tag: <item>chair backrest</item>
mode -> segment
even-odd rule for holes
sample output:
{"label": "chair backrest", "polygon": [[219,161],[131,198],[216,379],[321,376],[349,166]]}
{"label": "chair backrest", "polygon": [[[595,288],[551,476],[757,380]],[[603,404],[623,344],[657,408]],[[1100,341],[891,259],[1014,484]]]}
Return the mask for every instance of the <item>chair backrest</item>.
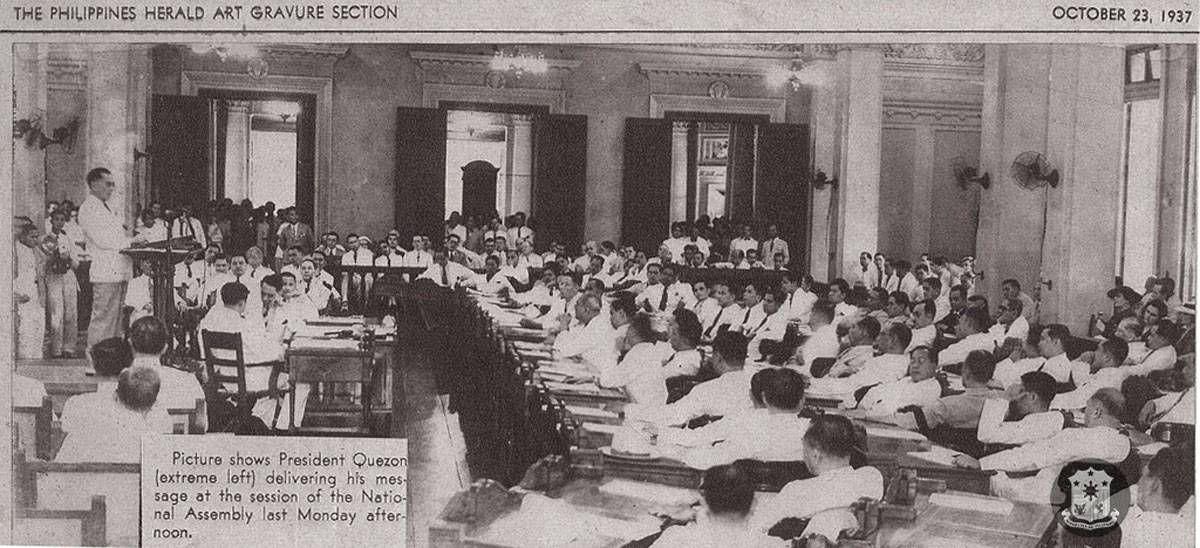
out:
{"label": "chair backrest", "polygon": [[106,499],[103,495],[91,496],[90,508],[86,510],[53,510],[21,507],[16,509],[13,527],[13,543],[19,545],[99,546],[107,546],[106,521],[107,512]]}
{"label": "chair backrest", "polygon": [[14,474],[17,506],[50,510],[75,510],[89,506],[93,496],[100,495],[106,498],[108,509],[105,519],[105,531],[113,545],[133,545],[138,543],[139,532],[140,484],[141,465],[136,463],[74,463],[27,461],[23,453],[18,452],[14,457]]}
{"label": "chair backrest", "polygon": [[[245,361],[241,333],[228,333],[203,330],[201,334],[201,339],[207,372],[210,380],[213,384],[217,393],[224,393],[226,384],[237,384],[237,394],[240,398],[247,393],[245,370]],[[213,350],[234,353],[235,359],[219,358]],[[236,374],[232,375],[222,372],[221,367],[230,367],[236,369]]]}
{"label": "chair backrest", "polygon": [[52,397],[45,395],[40,406],[13,406],[13,431],[14,449],[30,454],[34,454],[39,459],[48,460],[52,458],[56,446],[53,432],[54,414]]}

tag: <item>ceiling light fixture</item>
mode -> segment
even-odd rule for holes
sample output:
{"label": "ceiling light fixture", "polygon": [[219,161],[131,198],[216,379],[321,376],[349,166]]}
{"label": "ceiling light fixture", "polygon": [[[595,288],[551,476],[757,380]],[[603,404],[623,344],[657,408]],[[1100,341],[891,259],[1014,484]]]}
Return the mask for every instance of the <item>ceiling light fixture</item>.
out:
{"label": "ceiling light fixture", "polygon": [[805,70],[809,67],[803,58],[795,58],[789,62],[778,65],[768,70],[766,77],[768,84],[772,86],[776,86],[790,85],[792,92],[799,91],[804,84],[814,84],[812,70]]}
{"label": "ceiling light fixture", "polygon": [[542,53],[529,53],[520,47],[507,51],[497,47],[494,52],[490,65],[491,70],[512,72],[518,78],[522,77],[526,72],[533,74],[543,74],[549,71],[549,65]]}

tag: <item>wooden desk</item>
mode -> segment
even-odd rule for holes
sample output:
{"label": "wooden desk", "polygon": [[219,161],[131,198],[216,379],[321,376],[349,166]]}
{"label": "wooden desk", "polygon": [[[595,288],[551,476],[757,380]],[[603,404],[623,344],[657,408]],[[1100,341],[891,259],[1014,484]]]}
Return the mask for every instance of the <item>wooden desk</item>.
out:
{"label": "wooden desk", "polygon": [[984,495],[990,494],[990,481],[995,472],[947,466],[904,454],[899,454],[896,460],[895,467],[915,470],[920,478],[941,480],[945,481],[948,489]]}
{"label": "wooden desk", "polygon": [[[351,429],[336,427],[320,428],[322,432],[367,433],[371,431],[372,404],[382,376],[381,367],[384,361],[376,359],[373,344],[339,339],[333,340],[296,338],[288,345],[284,357],[291,387],[292,417],[295,412],[295,386],[299,383],[346,383],[362,385],[360,406],[353,407],[361,409],[361,424]],[[296,433],[301,426],[293,423],[289,425],[292,432]],[[390,407],[391,394],[381,395]]]}
{"label": "wooden desk", "polygon": [[[651,516],[650,512],[666,512],[684,507],[699,499],[699,494],[691,490],[666,488],[659,486],[649,486],[644,497],[625,489],[608,489],[619,485],[630,486],[627,481],[607,479],[575,479],[560,489],[545,494],[551,498],[565,503],[567,509],[598,519],[616,520],[613,527],[603,528],[595,536],[576,539],[572,546],[603,548],[616,548],[656,533],[658,519]],[[430,525],[430,545],[434,548],[465,547],[493,547],[520,546],[534,539],[544,539],[546,534],[566,524],[541,516],[533,520],[535,530],[525,529],[521,538],[501,534],[502,530],[512,531],[512,522],[520,517],[524,494],[496,491],[483,498],[485,502],[462,511],[470,494],[466,491],[455,494],[440,515]],[[622,535],[620,528],[626,533],[639,530],[647,534],[627,535]],[[668,498],[678,499],[678,503],[669,502]]]}
{"label": "wooden desk", "polygon": [[55,414],[61,415],[66,400],[75,395],[96,392],[98,384],[95,376],[91,375],[92,368],[81,361],[77,363],[66,363],[53,365],[47,364],[18,364],[16,374],[42,382],[47,395],[51,397]]}
{"label": "wooden desk", "polygon": [[[1007,515],[955,508],[936,506],[929,503],[930,494],[919,494],[916,502],[917,518],[911,522],[889,520],[882,522],[878,536],[878,546],[953,546],[1034,547],[1051,545],[1054,520],[1052,507],[1022,502],[1013,502],[1013,511]],[[984,497],[967,493],[953,493],[948,494],[977,497],[990,500],[1000,500],[993,497]]]}

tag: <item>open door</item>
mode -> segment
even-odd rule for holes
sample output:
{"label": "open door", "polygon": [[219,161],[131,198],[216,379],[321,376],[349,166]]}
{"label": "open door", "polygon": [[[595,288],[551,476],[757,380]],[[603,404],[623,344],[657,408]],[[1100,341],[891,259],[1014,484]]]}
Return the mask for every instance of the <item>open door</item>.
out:
{"label": "open door", "polygon": [[793,264],[801,265],[806,270],[810,267],[808,257],[803,256],[806,250],[809,209],[808,198],[809,149],[808,126],[795,124],[773,123],[758,124],[757,151],[757,168],[754,198],[758,220],[769,222],[774,222],[778,225],[780,237],[788,242]]}
{"label": "open door", "polygon": [[195,207],[207,202],[210,195],[210,152],[211,148],[210,121],[210,102],[206,98],[191,96],[167,95],[154,95],[152,99],[150,142],[148,147],[151,199],[175,207],[185,204]]}
{"label": "open door", "polygon": [[577,249],[583,238],[583,226],[585,213],[587,138],[587,117],[580,115],[537,115],[534,119],[534,166],[531,217],[535,222],[535,244],[540,250],[554,240],[563,243],[569,249]]}
{"label": "open door", "polygon": [[624,146],[622,212],[622,230],[621,243],[645,251],[648,255],[656,256],[659,245],[669,236],[670,213],[671,157],[672,120],[665,119],[626,118]]}
{"label": "open door", "polygon": [[397,112],[395,195],[395,224],[400,233],[402,242],[410,241],[413,235],[426,235],[437,245],[443,235],[445,180],[446,138],[446,111],[435,109],[400,107]]}

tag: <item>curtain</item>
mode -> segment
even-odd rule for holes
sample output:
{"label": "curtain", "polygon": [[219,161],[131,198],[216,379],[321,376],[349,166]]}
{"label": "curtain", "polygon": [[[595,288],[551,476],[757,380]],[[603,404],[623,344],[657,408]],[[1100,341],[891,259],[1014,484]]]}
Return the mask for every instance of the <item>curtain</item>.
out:
{"label": "curtain", "polygon": [[421,234],[430,237],[433,242],[437,242],[443,237],[446,142],[446,112],[438,109],[399,107],[397,113],[395,196],[396,227],[401,232],[401,242],[409,241],[413,235]]}
{"label": "curtain", "polygon": [[535,221],[535,246],[539,249],[545,248],[554,240],[566,245],[568,249],[577,249],[583,238],[585,212],[587,140],[587,117],[580,115],[536,115],[533,124],[534,141],[533,146],[534,165],[532,195],[531,219]]}
{"label": "curtain", "polygon": [[651,255],[656,255],[658,247],[669,234],[672,120],[662,119],[626,118],[624,146],[622,211],[622,245],[630,245]]}

